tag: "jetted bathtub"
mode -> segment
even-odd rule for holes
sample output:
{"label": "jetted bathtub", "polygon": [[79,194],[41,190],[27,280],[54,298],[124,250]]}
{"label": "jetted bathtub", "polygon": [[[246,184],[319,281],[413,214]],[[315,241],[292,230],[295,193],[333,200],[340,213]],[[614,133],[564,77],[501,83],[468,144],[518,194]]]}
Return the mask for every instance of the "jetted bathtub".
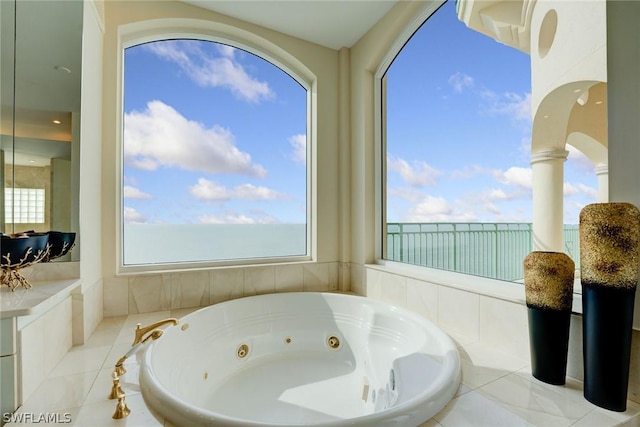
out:
{"label": "jetted bathtub", "polygon": [[320,293],[281,293],[242,298],[204,308],[182,318],[179,324],[166,329],[163,336],[149,345],[141,359],[140,386],[144,400],[155,411],[177,426],[397,426],[416,427],[438,413],[452,398],[460,383],[460,367],[457,349],[451,339],[435,325],[412,312],[367,298],[342,294]]}

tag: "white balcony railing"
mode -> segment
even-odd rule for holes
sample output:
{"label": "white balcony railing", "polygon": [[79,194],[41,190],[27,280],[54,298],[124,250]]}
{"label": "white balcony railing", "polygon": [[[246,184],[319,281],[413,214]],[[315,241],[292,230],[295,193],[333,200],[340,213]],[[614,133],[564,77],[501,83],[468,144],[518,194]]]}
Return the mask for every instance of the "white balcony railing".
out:
{"label": "white balcony railing", "polygon": [[[523,260],[532,249],[532,225],[528,223],[387,223],[387,238],[386,259],[412,264],[509,281],[521,281],[523,277]],[[579,241],[577,225],[564,225],[565,251],[574,261],[579,270]]]}

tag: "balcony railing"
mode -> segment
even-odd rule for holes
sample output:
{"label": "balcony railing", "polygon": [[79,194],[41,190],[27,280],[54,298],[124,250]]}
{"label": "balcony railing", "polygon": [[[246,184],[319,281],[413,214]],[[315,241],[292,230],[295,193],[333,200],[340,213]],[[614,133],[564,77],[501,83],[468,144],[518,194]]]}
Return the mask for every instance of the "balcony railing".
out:
{"label": "balcony railing", "polygon": [[[521,281],[523,277],[523,260],[532,249],[532,225],[528,223],[387,223],[387,259],[412,264],[509,281]],[[579,241],[577,225],[564,225],[565,251],[574,261],[579,270]]]}

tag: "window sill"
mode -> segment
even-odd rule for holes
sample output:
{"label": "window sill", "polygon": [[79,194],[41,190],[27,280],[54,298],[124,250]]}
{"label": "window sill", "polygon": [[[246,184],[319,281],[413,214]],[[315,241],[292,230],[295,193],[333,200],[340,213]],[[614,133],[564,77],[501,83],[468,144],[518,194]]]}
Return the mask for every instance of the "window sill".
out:
{"label": "window sill", "polygon": [[[369,264],[365,267],[388,273],[395,274],[439,285],[519,304],[526,305],[524,285],[518,282],[510,282],[437,269],[385,260],[377,260],[376,264]],[[574,290],[572,309],[573,314],[582,314],[582,301],[581,288],[578,283]]]}

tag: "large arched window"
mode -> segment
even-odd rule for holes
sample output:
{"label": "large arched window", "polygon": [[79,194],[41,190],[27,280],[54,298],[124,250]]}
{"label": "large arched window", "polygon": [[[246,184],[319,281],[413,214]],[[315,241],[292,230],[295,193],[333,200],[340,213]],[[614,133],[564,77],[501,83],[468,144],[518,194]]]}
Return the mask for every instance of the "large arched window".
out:
{"label": "large arched window", "polygon": [[[522,260],[532,249],[531,113],[530,100],[531,93],[530,60],[527,54],[468,28],[457,18],[455,2],[447,1],[425,21],[404,45],[387,68],[381,72],[382,132],[381,166],[382,170],[382,258],[389,260],[510,281],[522,280]],[[570,196],[575,203],[583,206],[591,200],[596,177],[585,178],[567,167],[565,187],[577,189]]]}
{"label": "large arched window", "polygon": [[142,270],[198,267],[204,265],[302,259],[310,257],[308,141],[308,87],[274,64],[248,51],[220,42],[187,38],[157,39],[125,47],[123,55],[123,103],[121,161],[121,267]]}

